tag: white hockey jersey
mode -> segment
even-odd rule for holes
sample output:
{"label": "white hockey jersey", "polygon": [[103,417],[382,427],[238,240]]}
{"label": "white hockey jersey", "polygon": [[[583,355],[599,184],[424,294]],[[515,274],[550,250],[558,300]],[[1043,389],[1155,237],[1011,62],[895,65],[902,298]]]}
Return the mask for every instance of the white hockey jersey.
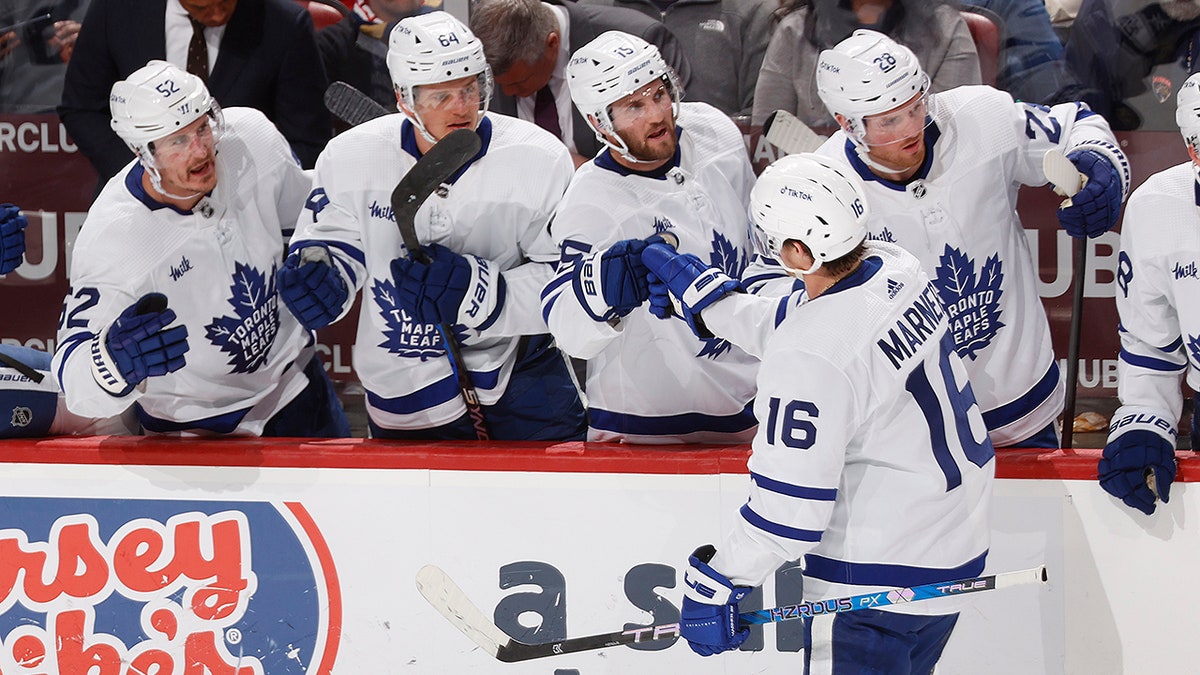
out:
{"label": "white hockey jersey", "polygon": [[0,356],[21,364],[34,375],[42,377],[39,381],[0,358],[0,438],[29,438],[66,435],[126,435],[136,433],[138,424],[132,409],[117,417],[102,419],[87,418],[75,415],[68,410],[51,365],[52,355],[32,348],[0,344]]}
{"label": "white hockey jersey", "polygon": [[679,251],[693,253],[737,279],[750,263],[748,200],[754,177],[740,132],[728,117],[704,103],[683,103],[678,121],[679,146],[676,161],[667,165],[662,176],[638,175],[618,165],[607,150],[579,168],[555,216],[550,231],[562,254],[557,275],[543,292],[543,308],[549,328],[564,351],[587,362],[588,440],[651,443],[708,442],[744,442],[752,438],[755,422],[748,404],[753,396],[757,361],[722,338],[698,339],[682,320],[655,318],[644,305],[613,324],[593,320],[572,289],[573,265],[581,256],[624,239],[642,239],[667,230],[679,237]]}
{"label": "white hockey jersey", "polygon": [[[850,140],[839,130],[817,152],[850,164],[864,180],[873,214],[868,225],[870,238],[899,244],[920,259],[947,305],[950,332],[966,366],[995,445],[1009,445],[1034,435],[1055,420],[1062,411],[1065,389],[1052,348],[1048,322],[1037,291],[1036,267],[1015,209],[1020,185],[1045,185],[1041,159],[1050,148],[1068,153],[1080,144],[1116,146],[1106,121],[1075,102],[1051,108],[1016,102],[1006,93],[986,86],[968,86],[935,95],[933,123],[926,130],[927,160],[908,184],[897,184],[877,176],[859,159]],[[1128,182],[1128,166],[1122,168]]]}
{"label": "white hockey jersey", "polygon": [[[260,434],[267,421],[308,386],[303,371],[314,353],[314,338],[277,299],[275,279],[285,240],[311,186],[310,176],[299,167],[285,139],[261,112],[247,108],[225,109],[226,128],[216,151],[218,186],[187,214],[151,199],[142,188],[143,167],[135,161],[108,182],[89,212],[71,256],[70,287],[60,322],[54,365],[70,410],[84,417],[113,417],[136,402],[146,432]],[[89,350],[93,337],[144,294],[162,292],[189,334],[185,368],[163,376],[151,377],[124,397],[113,397],[94,381]]]}
{"label": "white hockey jersey", "polygon": [[[407,255],[390,206],[391,191],[419,157],[412,124],[397,114],[374,119],[334,137],[320,156],[315,169],[314,188],[297,223],[291,250],[315,244],[328,246],[349,288],[363,291],[354,355],[355,368],[367,392],[367,410],[374,424],[391,429],[424,429],[449,423],[467,413],[436,325],[417,323],[398,307],[390,262]],[[507,291],[498,317],[493,324],[459,332],[463,356],[482,405],[492,405],[504,394],[517,357],[519,336],[548,333],[539,310],[539,291],[552,275],[557,252],[545,228],[573,173],[573,164],[564,145],[535,125],[510,117],[488,114],[477,129],[484,143],[479,155],[418,209],[415,220],[417,238],[423,244],[438,243],[458,253],[480,256],[502,271]],[[342,313],[350,310],[355,294],[351,292]]]}
{"label": "white hockey jersey", "polygon": [[[896,246],[873,242],[860,268],[811,301],[781,303],[782,318],[757,322],[767,338],[754,409],[760,422],[749,464],[751,483],[748,500],[719,545],[711,565],[739,585],[758,586],[781,564],[805,554],[805,600],[818,600],[980,575],[984,568],[990,533],[989,508],[995,465],[993,448],[948,329],[948,315],[937,290],[914,257]],[[764,302],[759,298],[735,295],[722,299],[703,314],[714,333],[744,331],[744,317],[721,306]],[[948,613],[947,604],[885,607],[888,611]]]}
{"label": "white hockey jersey", "polygon": [[1122,405],[1113,415],[1109,441],[1133,428],[1149,429],[1176,445],[1176,427],[1182,413],[1181,378],[1194,390],[1200,390],[1200,200],[1200,189],[1193,164],[1189,161],[1151,176],[1133,193],[1125,209],[1118,262],[1116,303],[1120,319],[1121,349],[1118,362],[1118,394]]}

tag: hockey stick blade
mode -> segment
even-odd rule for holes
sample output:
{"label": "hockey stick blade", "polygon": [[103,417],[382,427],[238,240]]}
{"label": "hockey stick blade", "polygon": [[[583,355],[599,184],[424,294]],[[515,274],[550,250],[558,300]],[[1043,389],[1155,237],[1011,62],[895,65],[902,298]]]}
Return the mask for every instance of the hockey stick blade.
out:
{"label": "hockey stick blade", "polygon": [[390,197],[394,218],[408,252],[422,262],[429,262],[420,250],[420,243],[415,231],[415,215],[423,203],[442,184],[479,152],[482,142],[477,133],[469,129],[458,129],[441,138],[404,176],[395,187]]}
{"label": "hockey stick blade", "polygon": [[1086,184],[1086,176],[1080,173],[1073,163],[1059,150],[1048,150],[1043,157],[1043,170],[1047,179],[1053,186],[1054,191],[1058,194],[1067,198],[1059,208],[1068,208],[1071,204],[1070,199]]}
{"label": "hockey stick blade", "polygon": [[390,113],[387,109],[353,86],[341,81],[335,81],[329,85],[324,94],[324,102],[328,111],[336,117],[349,125],[354,126]]}
{"label": "hockey stick blade", "polygon": [[763,126],[763,134],[767,141],[786,153],[791,154],[813,152],[825,142],[826,138],[819,135],[792,114],[784,110],[775,110],[766,120]]}
{"label": "hockey stick blade", "polygon": [[[679,623],[662,624],[537,644],[520,642],[505,634],[470,600],[456,583],[437,566],[427,565],[417,573],[416,584],[422,596],[441,614],[482,649],[502,662],[517,662],[557,655],[590,651],[615,646],[681,637]],[[815,602],[808,602],[743,613],[738,616],[742,626],[789,621],[824,614],[833,614],[1032,584],[1048,582],[1047,568],[1042,565],[1030,569],[891,590]]]}

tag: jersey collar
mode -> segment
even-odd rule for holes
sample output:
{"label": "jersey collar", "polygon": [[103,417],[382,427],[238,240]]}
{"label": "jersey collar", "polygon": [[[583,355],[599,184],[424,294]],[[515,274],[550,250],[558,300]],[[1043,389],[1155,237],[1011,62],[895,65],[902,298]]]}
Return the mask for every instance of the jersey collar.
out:
{"label": "jersey collar", "polygon": [[612,171],[622,176],[634,175],[659,180],[664,180],[669,172],[680,165],[681,157],[681,140],[683,128],[677,125],[676,131],[677,139],[677,146],[672,159],[656,169],[648,171],[640,171],[628,168],[616,162],[611,153],[611,148],[607,147],[593,160],[598,167]]}
{"label": "jersey collar", "polygon": [[839,280],[817,298],[855,288],[864,284],[872,278],[878,272],[882,265],[882,260],[876,255],[867,255],[862,261],[858,268],[853,272]]}
{"label": "jersey collar", "polygon": [[[492,134],[492,123],[488,117],[484,116],[476,130],[482,141],[480,151],[468,161],[445,182],[453,185],[472,164],[484,156],[488,151]],[[423,156],[416,143],[415,126],[406,118],[402,123],[401,136],[402,149],[418,160]]]}
{"label": "jersey collar", "polygon": [[879,176],[872,171],[860,158],[852,141],[848,138],[845,142],[844,152],[850,164],[864,181],[874,181],[890,189],[901,192],[906,191],[906,186],[913,181],[926,179],[932,166],[936,143],[940,136],[940,130],[935,121],[931,121],[924,131],[926,150],[925,158],[921,166],[914,175],[902,183],[895,182]]}

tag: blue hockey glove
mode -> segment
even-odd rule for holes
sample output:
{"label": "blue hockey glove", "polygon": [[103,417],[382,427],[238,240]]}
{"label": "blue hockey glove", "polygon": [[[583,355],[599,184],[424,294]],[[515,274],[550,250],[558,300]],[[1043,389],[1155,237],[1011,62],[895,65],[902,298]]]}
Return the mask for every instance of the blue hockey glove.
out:
{"label": "blue hockey glove", "polygon": [[27,226],[27,220],[25,216],[21,215],[18,207],[12,204],[0,204],[0,274],[7,274],[20,265],[25,251],[25,242],[24,231]]}
{"label": "blue hockey glove", "polygon": [[664,244],[653,244],[642,251],[642,260],[650,273],[650,311],[660,318],[670,316],[666,308],[670,303],[673,312],[678,313],[698,337],[705,338],[713,337],[700,318],[700,312],[729,293],[743,291],[739,282],[718,269],[705,264],[694,254],[682,254]]}
{"label": "blue hockey glove", "polygon": [[1097,237],[1116,225],[1121,206],[1123,185],[1121,175],[1106,156],[1092,150],[1077,150],[1069,153],[1068,158],[1088,179],[1085,186],[1071,198],[1072,206],[1057,210],[1059,222],[1069,235],[1076,238]]}
{"label": "blue hockey glove", "polygon": [[397,290],[397,303],[419,323],[456,324],[482,330],[493,323],[503,305],[505,284],[502,275],[494,272],[492,263],[475,255],[464,256],[438,244],[432,244],[422,247],[431,260],[427,265],[406,257],[398,258],[391,263],[391,270]]}
{"label": "blue hockey glove", "polygon": [[697,549],[689,558],[689,567],[685,572],[685,585],[681,611],[680,634],[688,643],[691,649],[702,656],[707,656],[738,648],[750,635],[749,627],[740,627],[738,603],[753,590],[749,587],[735,586],[730,580],[707,564],[715,554],[715,548],[710,544]]}
{"label": "blue hockey glove", "polygon": [[322,245],[305,247],[290,254],[276,274],[276,283],[279,295],[292,313],[305,327],[315,330],[329,325],[340,315],[348,295],[348,289],[343,279],[334,267],[328,248]]}
{"label": "blue hockey glove", "polygon": [[1129,506],[1150,515],[1154,512],[1156,499],[1148,484],[1149,476],[1153,474],[1154,487],[1158,496],[1165,503],[1169,501],[1169,489],[1176,476],[1176,466],[1173,444],[1161,435],[1147,429],[1133,429],[1126,432],[1106,444],[1098,467],[1100,483],[1103,489]]}
{"label": "blue hockey glove", "polygon": [[184,354],[189,350],[186,325],[165,328],[177,319],[175,312],[167,307],[167,297],[160,293],[149,293],[124,310],[114,322],[93,339],[91,349],[93,375],[97,383],[108,392],[116,396],[123,396],[148,377],[160,376],[181,369],[185,364]]}
{"label": "blue hockey glove", "polygon": [[662,237],[655,235],[645,240],[630,239],[617,242],[604,251],[598,251],[582,258],[576,264],[573,280],[573,288],[582,305],[591,317],[597,321],[607,321],[627,315],[649,298],[647,270],[641,259],[641,253],[650,244],[663,242]]}

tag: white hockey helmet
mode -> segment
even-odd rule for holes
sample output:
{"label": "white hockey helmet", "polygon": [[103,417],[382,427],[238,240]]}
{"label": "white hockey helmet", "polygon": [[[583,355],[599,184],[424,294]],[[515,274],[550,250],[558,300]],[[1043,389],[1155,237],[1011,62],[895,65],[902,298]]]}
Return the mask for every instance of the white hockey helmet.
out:
{"label": "white hockey helmet", "polygon": [[[402,19],[391,31],[386,62],[393,85],[403,104],[416,113],[416,87],[456,80],[471,76],[479,77],[479,102],[480,120],[487,109],[494,86],[492,74],[486,60],[482,44],[465,24],[448,12],[433,12]],[[428,132],[418,113],[412,121],[429,142],[437,142]]]}
{"label": "white hockey helmet", "polygon": [[[575,51],[566,69],[572,100],[580,112],[591,124],[599,141],[628,158],[629,149],[614,127],[611,106],[620,99],[643,89],[654,82],[661,81],[667,88],[672,101],[673,114],[677,118],[683,93],[676,74],[667,64],[656,47],[636,36],[619,31],[607,31]],[[616,139],[616,145],[603,132]]]}
{"label": "white hockey helmet", "polygon": [[1200,72],[1189,77],[1182,86],[1177,95],[1176,121],[1185,142],[1189,148],[1200,155]]}
{"label": "white hockey helmet", "polygon": [[785,242],[793,239],[802,242],[812,254],[814,262],[810,268],[799,272],[806,274],[816,271],[825,262],[837,259],[849,253],[866,239],[869,213],[864,185],[859,177],[847,168],[840,167],[824,157],[810,152],[784,156],[766,168],[757,180],[750,194],[750,213],[760,251],[782,262],[781,251]]}
{"label": "white hockey helmet", "polygon": [[170,135],[206,115],[212,117],[214,136],[218,138],[223,128],[223,119],[218,105],[201,79],[166,61],[153,60],[112,86],[110,98],[111,126],[116,133],[149,168],[155,168],[152,143]]}
{"label": "white hockey helmet", "polygon": [[884,34],[860,28],[831,49],[823,50],[819,56],[816,72],[816,83],[818,95],[831,114],[845,118],[847,133],[857,145],[865,144],[865,117],[891,111],[920,94],[929,94],[930,80],[912,51]]}

